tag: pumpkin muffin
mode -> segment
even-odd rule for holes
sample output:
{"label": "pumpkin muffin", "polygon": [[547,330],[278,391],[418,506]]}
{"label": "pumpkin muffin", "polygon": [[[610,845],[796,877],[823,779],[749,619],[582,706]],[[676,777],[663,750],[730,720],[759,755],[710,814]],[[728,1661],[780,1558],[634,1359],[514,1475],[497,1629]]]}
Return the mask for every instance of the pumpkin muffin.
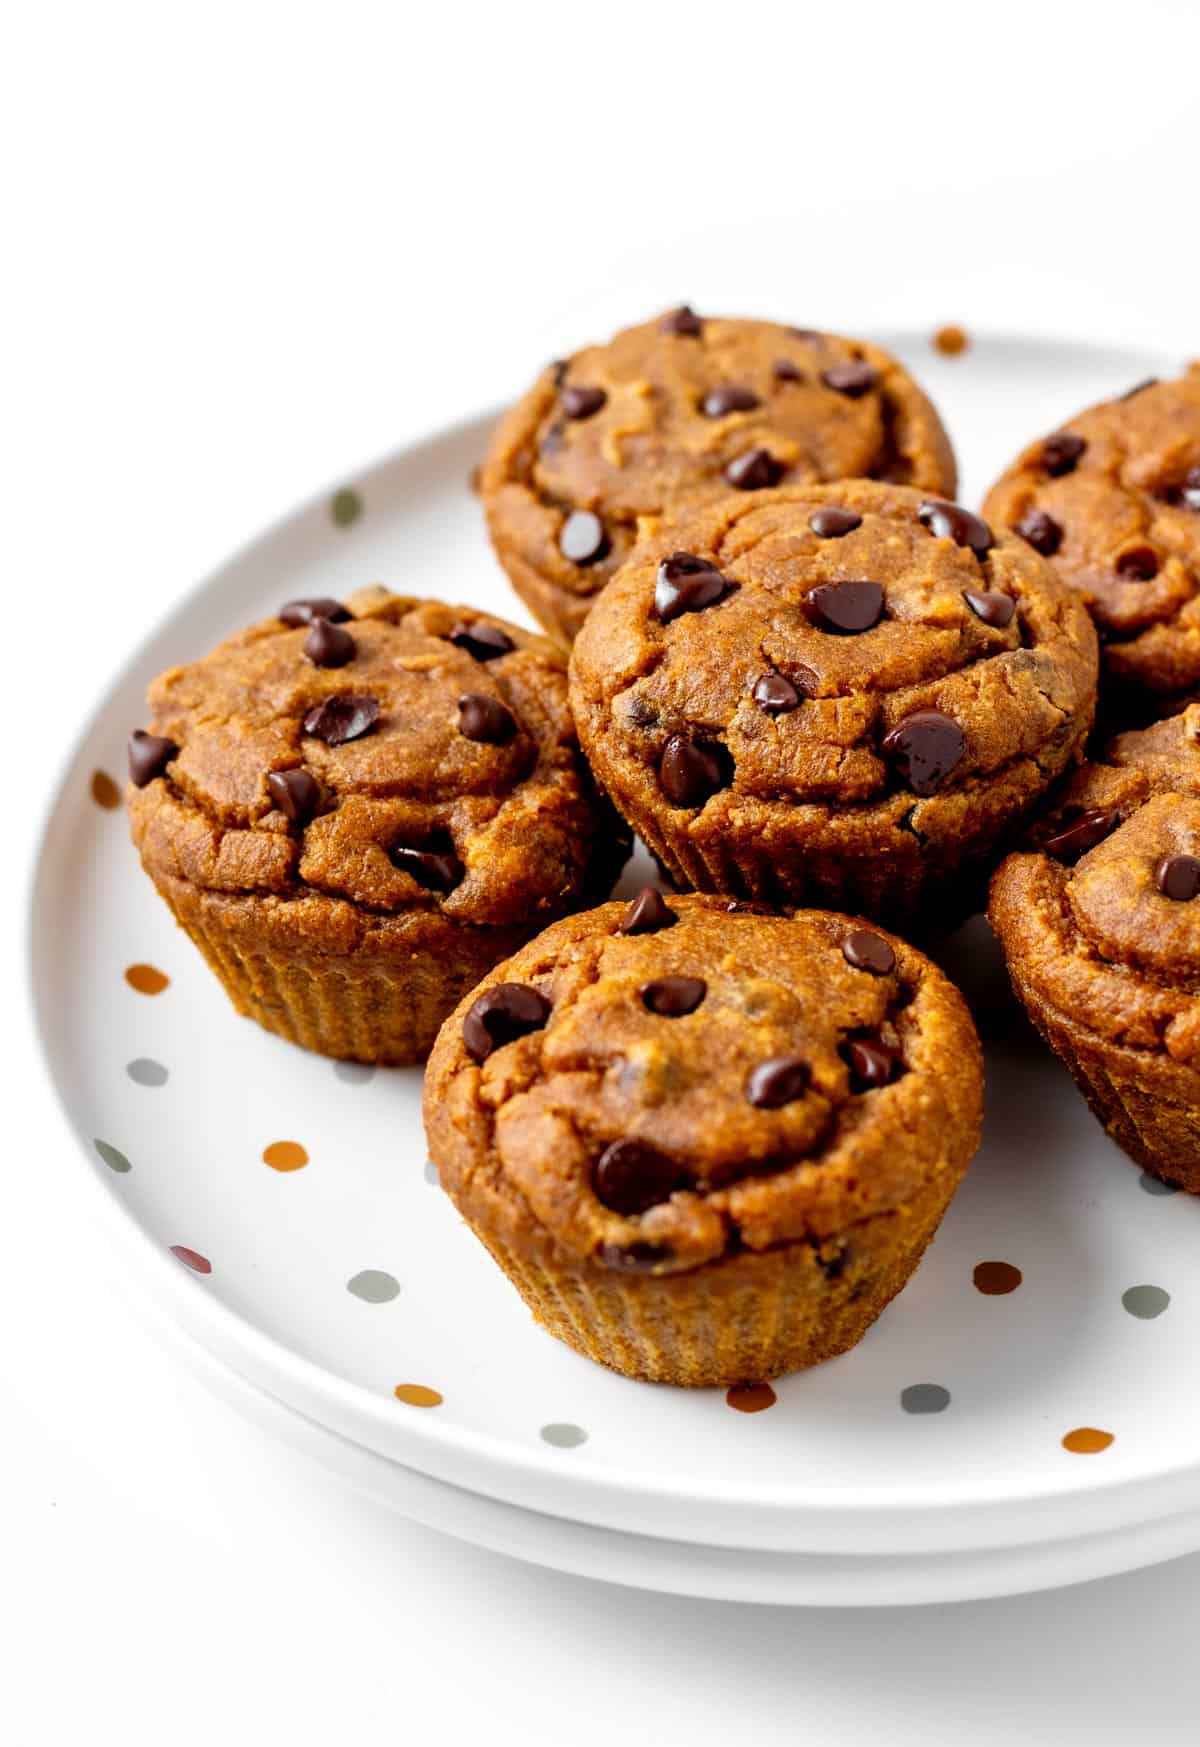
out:
{"label": "pumpkin muffin", "polygon": [[1181,702],[1200,684],[1200,364],[1193,364],[1180,379],[1139,384],[1121,397],[1093,407],[1025,450],[993,486],[983,510],[996,526],[1013,529],[1043,556],[1088,605],[1101,636],[1103,671],[1119,715],[1151,715]]}
{"label": "pumpkin muffin", "polygon": [[426,1072],[425,1116],[431,1156],[456,1207],[549,1331],[588,1357],[632,1377],[689,1386],[731,1385],[813,1365],[852,1347],[912,1274],[978,1144],[982,1089],[980,1050],[964,1001],[940,971],[912,947],[843,916],[818,912],[774,914],[711,896],[664,897],[649,887],[634,898],[559,922],[488,976],[445,1023]]}
{"label": "pumpkin muffin", "polygon": [[236,1008],[272,1031],[325,1055],[373,1063],[402,1064],[423,1060],[446,1013],[486,971],[555,917],[606,894],[628,851],[628,839],[595,789],[574,738],[562,658],[547,640],[467,609],[370,590],[348,600],[295,600],[198,661],[163,673],[149,689],[151,724],[130,739],[129,819],[144,868],[224,985]]}
{"label": "pumpkin muffin", "polygon": [[1120,1146],[1143,1168],[1194,1193],[1200,1193],[1200,826],[1200,705],[1191,705],[1176,716],[1113,738],[1101,757],[1076,772],[1050,814],[1031,831],[1031,848],[1006,859],[993,877],[989,917],[1000,938],[1016,992],[1042,1035],[1069,1068],[1097,1117]]}
{"label": "pumpkin muffin", "polygon": [[683,307],[551,365],[501,422],[481,474],[481,492],[493,545],[514,587],[547,632],[569,645],[596,596],[630,552],[640,518],[657,516],[674,501],[732,488],[749,494],[782,483],[868,476],[910,484],[929,492],[953,494],[956,477],[950,442],[931,403],[895,358],[869,343],[762,321],[700,317]]}
{"label": "pumpkin muffin", "polygon": [[710,499],[641,540],[595,607],[571,653],[571,696],[580,738],[599,780],[677,883],[729,895],[838,908],[906,928],[950,925],[970,909],[1005,839],[1060,774],[1078,760],[1092,721],[1097,671],[1096,638],[1084,607],[1026,544],[952,503],[894,484],[848,481]]}

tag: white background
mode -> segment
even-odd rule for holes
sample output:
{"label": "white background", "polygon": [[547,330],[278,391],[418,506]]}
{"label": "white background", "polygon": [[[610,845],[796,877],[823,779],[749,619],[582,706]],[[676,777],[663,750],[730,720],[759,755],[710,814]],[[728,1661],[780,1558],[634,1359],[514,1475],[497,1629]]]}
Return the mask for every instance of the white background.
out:
{"label": "white background", "polygon": [[0,270],[0,472],[5,1112],[0,1288],[0,1730],[23,1747],[116,1733],[125,1743],[380,1738],[569,1741],[935,1743],[1195,1741],[1200,1678],[1193,1645],[1200,1559],[1050,1596],[905,1612],[784,1611],[666,1600],[540,1572],[441,1538],[370,1506],[238,1420],[158,1348],[120,1297],[72,1196],[73,1159],[34,1060],[22,995],[22,884],[37,810],[71,734],[113,667],[180,591],[287,505],[409,437],[516,391],[543,359],[669,302],[867,331],[909,323],[1159,339],[1198,351],[1195,88],[1200,12],[1186,0],[1109,4],[623,5],[128,5],[31,5],[9,16],[0,47],[0,143],[5,261]]}

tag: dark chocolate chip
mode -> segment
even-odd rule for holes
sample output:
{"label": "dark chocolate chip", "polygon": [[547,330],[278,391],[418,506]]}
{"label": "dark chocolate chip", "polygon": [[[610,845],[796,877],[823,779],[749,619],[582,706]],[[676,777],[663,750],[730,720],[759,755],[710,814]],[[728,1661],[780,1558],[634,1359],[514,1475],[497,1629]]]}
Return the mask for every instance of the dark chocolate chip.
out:
{"label": "dark chocolate chip", "polygon": [[579,385],[566,385],[561,388],[559,396],[561,407],[569,419],[582,420],[591,417],[605,405],[607,398],[606,391],[600,387]]}
{"label": "dark chocolate chip", "polygon": [[888,975],[895,968],[895,952],[886,940],[877,934],[867,930],[856,930],[847,936],[842,946],[843,957],[852,967],[879,976]]}
{"label": "dark chocolate chip", "polygon": [[668,975],[645,984],[640,991],[642,1001],[647,1010],[661,1016],[674,1018],[689,1015],[702,1003],[708,989],[704,979],[680,975]]}
{"label": "dark chocolate chip", "polygon": [[770,672],[757,679],[752,689],[752,698],[769,714],[775,715],[789,712],[797,707],[801,701],[801,694],[793,684],[778,672]]}
{"label": "dark chocolate chip", "polygon": [[654,602],[655,616],[665,623],[687,613],[701,610],[718,602],[733,590],[734,586],[709,560],[678,550],[662,560],[658,566]]}
{"label": "dark chocolate chip", "polygon": [[780,358],[773,363],[773,375],[776,380],[786,382],[799,382],[804,380],[804,373],[795,363],[785,358]]}
{"label": "dark chocolate chip", "polygon": [[727,915],[750,915],[775,918],[781,915],[780,907],[762,901],[747,899],[735,899],[728,902],[725,908]]}
{"label": "dark chocolate chip", "polygon": [[513,651],[515,646],[511,638],[499,627],[482,620],[455,625],[447,635],[450,642],[468,653],[478,662],[488,662]]}
{"label": "dark chocolate chip", "polygon": [[559,536],[560,549],[566,558],[577,565],[584,566],[600,561],[610,551],[610,541],[600,518],[591,511],[575,510],[568,515],[562,525]]}
{"label": "dark chocolate chip", "polygon": [[935,708],[915,712],[901,721],[882,740],[882,750],[895,764],[899,773],[914,793],[921,796],[931,796],[960,762],[965,752],[965,739],[959,724],[951,717]]}
{"label": "dark chocolate chip", "polygon": [[448,893],[460,884],[465,874],[465,868],[458,856],[451,852],[441,852],[402,845],[392,848],[391,857],[394,865],[401,871],[406,873],[425,889],[441,893]]}
{"label": "dark chocolate chip", "polygon": [[825,506],[813,512],[809,519],[809,526],[812,532],[822,539],[839,538],[860,527],[862,523],[862,516],[856,512],[835,506]]}
{"label": "dark chocolate chip", "polygon": [[348,664],[355,656],[357,647],[353,636],[339,624],[326,619],[315,619],[303,643],[303,653],[316,666],[326,668],[337,668]]}
{"label": "dark chocolate chip", "polygon": [[279,618],[290,627],[299,627],[312,624],[320,619],[336,623],[348,620],[352,616],[343,604],[329,596],[289,601],[279,611]]}
{"label": "dark chocolate chip", "polygon": [[991,528],[981,517],[952,501],[940,499],[926,499],[918,508],[918,519],[935,537],[951,539],[958,546],[968,548],[980,558],[984,558],[995,544],[995,537]]}
{"label": "dark chocolate chip", "polygon": [[824,342],[825,336],[819,331],[797,326],[789,326],[788,331],[792,336],[803,342],[811,344],[819,344]]}
{"label": "dark chocolate chip", "polygon": [[355,695],[330,697],[309,711],[303,721],[304,732],[334,747],[356,739],[368,733],[379,719],[380,706],[374,697]]}
{"label": "dark chocolate chip", "polygon": [[1051,477],[1060,477],[1071,473],[1086,450],[1086,440],[1067,430],[1050,435],[1043,443],[1040,454],[1041,465]]}
{"label": "dark chocolate chip", "polygon": [[637,1241],[629,1245],[603,1244],[599,1251],[599,1259],[603,1265],[626,1272],[651,1272],[658,1265],[670,1259],[671,1251],[667,1246],[643,1241]]}
{"label": "dark chocolate chip", "polygon": [[1042,846],[1045,852],[1063,862],[1072,862],[1102,841],[1121,823],[1120,811],[1094,807],[1085,811],[1070,823],[1043,841]]}
{"label": "dark chocolate chip", "polygon": [[1157,555],[1150,546],[1142,545],[1125,550],[1117,559],[1115,567],[1117,574],[1127,581],[1151,581],[1158,574],[1159,564]]}
{"label": "dark chocolate chip", "polygon": [[1001,629],[1009,625],[1014,615],[1016,603],[1011,595],[998,591],[976,592],[964,589],[963,596],[970,610],[985,624],[992,628]]}
{"label": "dark chocolate chip", "polygon": [[621,921],[618,925],[617,932],[625,935],[638,935],[655,933],[674,925],[678,919],[677,913],[670,909],[659,892],[654,887],[644,887],[629,904]]}
{"label": "dark chocolate chip", "polygon": [[717,419],[732,413],[752,410],[761,404],[758,396],[750,389],[744,386],[730,383],[708,390],[701,403],[701,410],[705,417]]}
{"label": "dark chocolate chip", "polygon": [[1063,533],[1062,525],[1042,509],[1031,508],[1015,526],[1014,531],[1018,534],[1041,555],[1049,557],[1058,551]]}
{"label": "dark chocolate chip", "polygon": [[682,734],[673,734],[665,743],[659,767],[660,784],[669,802],[676,807],[700,806],[727,784],[727,752],[717,743],[691,740]]}
{"label": "dark chocolate chip", "polygon": [[633,1217],[666,1200],[681,1182],[681,1173],[674,1161],[651,1145],[633,1136],[610,1143],[596,1160],[592,1175],[594,1192],[603,1205],[625,1217]]}
{"label": "dark chocolate chip", "polygon": [[273,803],[291,823],[303,826],[314,817],[322,799],[321,787],[310,773],[300,767],[267,774],[266,787]]}
{"label": "dark chocolate chip", "polygon": [[1121,402],[1127,402],[1145,390],[1158,384],[1159,378],[1151,376],[1137,382],[1120,396]]}
{"label": "dark chocolate chip", "polygon": [[846,580],[819,585],[806,597],[822,629],[839,634],[857,634],[874,627],[882,616],[884,601],[883,587],[877,582],[865,580]]}
{"label": "dark chocolate chip", "polygon": [[886,1086],[894,1076],[899,1059],[898,1052],[877,1038],[860,1038],[847,1041],[842,1047],[842,1054],[850,1069],[852,1091],[860,1093]]}
{"label": "dark chocolate chip", "polygon": [[1185,477],[1179,494],[1181,502],[1188,508],[1192,510],[1200,510],[1200,466],[1189,470]]}
{"label": "dark chocolate chip", "polygon": [[531,986],[515,983],[504,983],[490,988],[473,1002],[464,1019],[462,1030],[464,1046],[473,1060],[481,1064],[496,1049],[544,1027],[551,1013],[551,1003]]}
{"label": "dark chocolate chip", "polygon": [[745,1082],[745,1095],[750,1104],[758,1108],[777,1109],[803,1097],[811,1081],[811,1069],[807,1061],[797,1055],[781,1055],[764,1060],[751,1070]]}
{"label": "dark chocolate chip", "polygon": [[466,738],[474,742],[499,745],[508,742],[517,732],[516,720],[506,706],[496,699],[477,693],[464,693],[458,698],[459,720],[459,731]]}
{"label": "dark chocolate chip", "polygon": [[852,398],[858,398],[875,388],[879,381],[879,371],[866,362],[850,362],[833,366],[822,373],[822,381],[828,388]]}
{"label": "dark chocolate chip", "polygon": [[551,362],[547,367],[551,375],[555,387],[561,387],[569,366],[569,360],[559,359]]}
{"label": "dark chocolate chip", "polygon": [[685,304],[668,312],[661,317],[658,326],[661,333],[693,337],[701,336],[704,324],[691,307]]}
{"label": "dark chocolate chip", "polygon": [[772,487],[778,483],[785,470],[784,464],[778,461],[765,448],[757,447],[745,452],[731,460],[724,469],[724,478],[730,486],[740,490],[755,490]]}
{"label": "dark chocolate chip", "polygon": [[1200,858],[1187,854],[1179,854],[1162,858],[1155,868],[1155,880],[1159,890],[1168,898],[1180,902],[1192,901],[1200,892]]}
{"label": "dark chocolate chip", "polygon": [[142,788],[164,773],[167,765],[178,756],[180,748],[173,740],[138,730],[131,735],[128,744],[128,765],[130,778],[136,787]]}

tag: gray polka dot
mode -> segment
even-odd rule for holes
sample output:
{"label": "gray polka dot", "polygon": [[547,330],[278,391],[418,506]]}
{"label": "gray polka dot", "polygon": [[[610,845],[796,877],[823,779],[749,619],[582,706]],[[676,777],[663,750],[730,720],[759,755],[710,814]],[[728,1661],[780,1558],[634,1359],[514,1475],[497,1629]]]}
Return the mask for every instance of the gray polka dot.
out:
{"label": "gray polka dot", "polygon": [[132,1168],[130,1162],[126,1156],[114,1147],[102,1140],[96,1139],[93,1143],[96,1151],[101,1159],[113,1171],[120,1174],[128,1173]]}
{"label": "gray polka dot", "polygon": [[1122,1304],[1128,1313],[1139,1319],[1150,1320],[1159,1316],[1168,1308],[1170,1301],[1170,1294],[1162,1288],[1147,1284],[1129,1287],[1122,1295]]}
{"label": "gray polka dot", "polygon": [[360,494],[351,488],[343,488],[335,493],[330,502],[330,515],[335,526],[345,528],[350,526],[360,518],[363,506]]}
{"label": "gray polka dot", "polygon": [[923,1414],[940,1413],[948,1407],[951,1398],[949,1391],[939,1384],[921,1383],[908,1386],[901,1392],[900,1403],[903,1410],[911,1414]]}
{"label": "gray polka dot", "polygon": [[126,1071],[128,1075],[135,1083],[146,1087],[157,1088],[165,1084],[169,1077],[167,1068],[155,1060],[148,1058],[137,1058],[127,1064]]}
{"label": "gray polka dot", "polygon": [[369,1082],[374,1076],[376,1070],[373,1065],[349,1061],[335,1061],[334,1072],[338,1079],[348,1084],[361,1084]]}
{"label": "gray polka dot", "polygon": [[540,1433],[542,1440],[553,1446],[561,1448],[575,1448],[587,1441],[588,1434],[582,1427],[569,1423],[552,1423],[541,1426]]}
{"label": "gray polka dot", "polygon": [[440,1177],[436,1166],[431,1159],[427,1159],[424,1168],[424,1179],[430,1184],[436,1187],[440,1187]]}
{"label": "gray polka dot", "polygon": [[1140,1174],[1139,1181],[1140,1187],[1148,1194],[1156,1196],[1166,1196],[1178,1193],[1178,1186],[1166,1182],[1151,1173],[1144,1171]]}
{"label": "gray polka dot", "polygon": [[401,1292],[400,1282],[388,1272],[374,1269],[366,1269],[353,1276],[347,1283],[348,1291],[368,1303],[385,1303],[395,1299]]}

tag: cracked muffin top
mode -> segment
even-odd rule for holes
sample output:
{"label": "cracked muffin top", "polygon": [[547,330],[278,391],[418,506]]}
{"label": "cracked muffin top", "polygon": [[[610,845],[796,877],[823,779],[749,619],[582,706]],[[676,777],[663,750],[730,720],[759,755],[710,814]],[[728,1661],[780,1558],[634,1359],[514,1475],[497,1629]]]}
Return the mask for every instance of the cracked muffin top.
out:
{"label": "cracked muffin top", "polygon": [[991,489],[983,511],[995,524],[1020,534],[1086,602],[1100,632],[1105,672],[1123,686],[1161,695],[1182,693],[1200,683],[1200,364],[1193,364],[1179,380],[1141,383],[1122,397],[1093,407],[1024,451]]}
{"label": "cracked muffin top", "polygon": [[983,854],[1079,754],[1093,715],[1097,662],[1096,639],[1084,608],[1026,544],[952,503],[892,484],[849,481],[721,496],[644,539],[597,604],[572,651],[572,702],[584,749],[614,802],[678,878],[705,889],[902,917],[910,913],[930,880],[947,877],[971,854]]}
{"label": "cracked muffin top", "polygon": [[544,639],[474,611],[367,589],[346,601],[291,601],[278,615],[229,639],[202,660],[166,671],[150,687],[151,726],[130,740],[130,809],[134,835],[149,872],[214,892],[344,900],[380,916],[434,911],[453,921],[490,926],[560,914],[589,891],[596,861],[619,867],[612,816],[597,796],[575,740],[561,655]]}
{"label": "cracked muffin top", "polygon": [[762,1251],[791,1242],[837,1247],[859,1221],[900,1208],[942,1171],[958,1175],[977,1142],[982,1090],[980,1049],[964,1002],[945,976],[912,946],[829,912],[765,915],[718,897],[663,897],[649,888],[629,904],[612,903],[554,925],[497,970],[447,1020],[431,1058],[426,1083],[426,1117],[444,1186],[484,1229],[502,1222],[505,1241],[535,1259],[552,1248],[608,1268],[659,1273],[681,1272],[743,1249]]}
{"label": "cracked muffin top", "polygon": [[481,491],[493,542],[514,586],[546,629],[566,644],[573,640],[595,597],[627,555],[636,537],[639,518],[658,515],[676,501],[730,488],[750,493],[782,483],[869,476],[952,494],[956,473],[949,441],[934,409],[906,371],[887,353],[868,343],[762,321],[700,317],[680,308],[551,366],[500,423],[482,472]]}

